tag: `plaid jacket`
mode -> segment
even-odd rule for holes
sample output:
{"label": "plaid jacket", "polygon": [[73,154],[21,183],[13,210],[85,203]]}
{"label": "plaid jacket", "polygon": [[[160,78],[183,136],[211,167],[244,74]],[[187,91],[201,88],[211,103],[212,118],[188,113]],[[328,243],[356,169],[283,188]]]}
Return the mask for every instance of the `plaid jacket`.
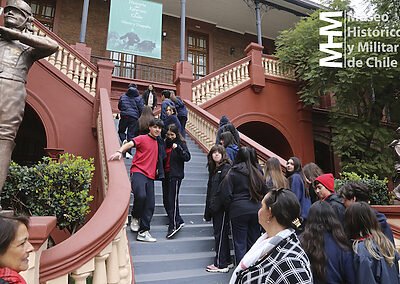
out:
{"label": "plaid jacket", "polygon": [[293,233],[287,238],[283,240],[266,256],[247,269],[240,272],[237,279],[236,283],[245,284],[293,284],[300,283],[304,284],[308,283],[312,284],[313,282],[309,259],[300,245],[300,243],[295,233]]}

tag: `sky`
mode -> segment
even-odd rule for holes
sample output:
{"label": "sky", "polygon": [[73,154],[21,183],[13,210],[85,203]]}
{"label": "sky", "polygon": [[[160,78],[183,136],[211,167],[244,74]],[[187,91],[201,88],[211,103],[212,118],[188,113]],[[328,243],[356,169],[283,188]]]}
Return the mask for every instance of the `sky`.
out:
{"label": "sky", "polygon": [[[364,18],[367,14],[367,5],[365,0],[351,0],[351,5],[355,11],[355,16],[358,18]],[[324,1],[322,0],[310,0],[318,3],[322,3]]]}

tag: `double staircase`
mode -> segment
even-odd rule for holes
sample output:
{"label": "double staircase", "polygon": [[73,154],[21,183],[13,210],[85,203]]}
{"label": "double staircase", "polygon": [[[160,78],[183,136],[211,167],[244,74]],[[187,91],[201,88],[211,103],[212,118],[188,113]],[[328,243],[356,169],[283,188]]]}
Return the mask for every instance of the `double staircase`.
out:
{"label": "double staircase", "polygon": [[[144,283],[148,284],[165,283],[194,283],[198,284],[205,283],[209,284],[228,283],[233,269],[226,273],[210,273],[205,271],[205,266],[212,264],[215,255],[212,223],[203,221],[203,216],[205,203],[208,172],[206,167],[207,161],[206,155],[193,140],[188,137],[186,141],[191,155],[191,160],[185,164],[185,177],[182,183],[179,196],[181,215],[185,222],[185,226],[174,236],[170,239],[166,239],[168,219],[162,203],[162,187],[160,181],[155,181],[156,206],[154,215],[151,224],[151,235],[157,239],[157,243],[144,243],[136,240],[136,234],[127,229],[128,240],[134,268],[135,284]],[[131,163],[131,159],[124,159],[128,171]]]}

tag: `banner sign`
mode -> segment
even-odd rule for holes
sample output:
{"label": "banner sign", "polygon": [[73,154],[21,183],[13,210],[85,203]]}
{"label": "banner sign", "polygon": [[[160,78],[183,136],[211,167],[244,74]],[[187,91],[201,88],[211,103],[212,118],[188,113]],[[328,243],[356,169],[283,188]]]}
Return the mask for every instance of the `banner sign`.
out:
{"label": "banner sign", "polygon": [[162,4],[146,0],[112,0],[110,10],[108,36],[106,49],[112,51],[154,58],[161,59],[161,40],[162,18]]}

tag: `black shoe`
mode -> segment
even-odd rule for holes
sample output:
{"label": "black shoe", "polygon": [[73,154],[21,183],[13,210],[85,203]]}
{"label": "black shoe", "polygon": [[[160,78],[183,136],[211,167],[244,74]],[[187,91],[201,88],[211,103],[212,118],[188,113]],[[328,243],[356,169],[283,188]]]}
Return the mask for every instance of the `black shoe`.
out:
{"label": "black shoe", "polygon": [[166,237],[168,239],[175,235],[185,224],[186,223],[182,223],[175,229],[169,229],[167,234]]}
{"label": "black shoe", "polygon": [[172,229],[168,230],[168,232],[166,236],[167,239],[171,238],[177,231]]}

